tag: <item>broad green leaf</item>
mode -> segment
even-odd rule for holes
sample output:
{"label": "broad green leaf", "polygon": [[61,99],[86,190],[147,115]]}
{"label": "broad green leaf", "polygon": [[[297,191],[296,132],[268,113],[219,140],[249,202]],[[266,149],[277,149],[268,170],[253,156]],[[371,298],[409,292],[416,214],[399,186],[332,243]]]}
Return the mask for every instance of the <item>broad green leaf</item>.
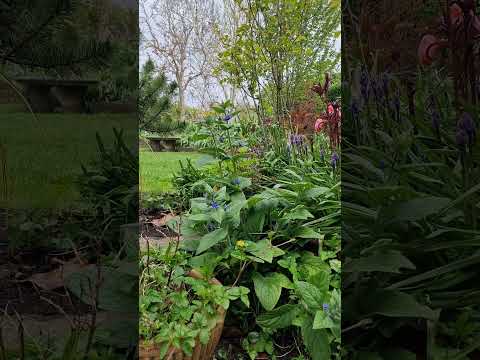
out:
{"label": "broad green leaf", "polygon": [[343,269],[344,272],[373,272],[400,273],[400,268],[409,269],[415,269],[415,265],[399,251],[390,251],[388,252],[375,254],[370,256],[354,259],[344,264]]}
{"label": "broad green leaf", "polygon": [[325,311],[321,310],[317,310],[315,314],[315,316],[313,324],[313,329],[330,329],[334,327],[335,327],[335,325],[333,321],[330,317]]}
{"label": "broad green leaf", "polygon": [[268,312],[261,315],[256,318],[256,323],[262,327],[267,329],[274,330],[284,328],[291,326],[293,321],[301,309],[298,305],[292,304],[287,304],[279,307],[273,310]]}
{"label": "broad green leaf", "polygon": [[228,233],[228,232],[225,228],[220,228],[203,236],[199,241],[199,245],[196,251],[197,256],[198,255],[215,245],[222,241],[227,237]]}
{"label": "broad green leaf", "polygon": [[288,211],[283,217],[283,219],[288,220],[306,220],[314,217],[305,207],[304,205],[299,205],[293,209]]}
{"label": "broad green leaf", "polygon": [[324,293],[314,285],[307,282],[301,281],[295,281],[295,287],[296,293],[303,301],[308,308],[312,310],[322,308],[322,305],[325,299],[325,293]]}
{"label": "broad green leaf", "polygon": [[312,360],[331,360],[331,352],[330,348],[329,337],[327,331],[323,329],[318,330],[313,328],[312,320],[308,319],[301,327],[301,331],[304,343]]}
{"label": "broad green leaf", "polygon": [[309,227],[301,226],[295,233],[295,237],[311,239],[323,239],[324,237],[323,235],[316,232],[316,231]]}
{"label": "broad green leaf", "polygon": [[272,263],[274,257],[282,256],[285,252],[279,248],[272,245],[269,239],[265,239],[257,242],[258,243],[252,242],[248,242],[247,245],[246,251],[251,254],[269,263]]}
{"label": "broad green leaf", "polygon": [[417,300],[411,295],[403,292],[391,290],[379,290],[369,294],[366,298],[362,300],[365,309],[368,315],[377,314],[389,317],[402,317],[421,318],[435,320],[438,318],[438,314],[428,307],[417,302]]}
{"label": "broad green leaf", "polygon": [[282,287],[289,288],[291,287],[291,283],[286,276],[280,273],[271,273],[266,275],[265,277],[258,273],[254,273],[252,277],[254,284],[255,292],[260,302],[264,308],[268,311],[272,310],[276,305],[280,299],[281,291]]}
{"label": "broad green leaf", "polygon": [[416,360],[417,358],[416,354],[413,353],[409,351],[402,349],[391,349],[389,350],[381,351],[382,356],[386,359],[391,360]]}
{"label": "broad green leaf", "polygon": [[380,212],[380,216],[384,220],[386,224],[407,221],[419,221],[431,215],[438,214],[450,203],[450,199],[441,197],[423,197],[401,202],[398,202],[392,205]]}

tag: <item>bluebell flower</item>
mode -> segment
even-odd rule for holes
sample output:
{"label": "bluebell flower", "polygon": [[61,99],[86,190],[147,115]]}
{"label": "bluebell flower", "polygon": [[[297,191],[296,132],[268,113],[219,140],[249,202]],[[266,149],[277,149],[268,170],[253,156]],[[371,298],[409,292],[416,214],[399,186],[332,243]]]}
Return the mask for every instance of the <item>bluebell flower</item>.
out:
{"label": "bluebell flower", "polygon": [[363,98],[365,102],[368,102],[369,96],[369,84],[368,73],[365,67],[363,67],[360,78],[360,83],[361,93]]}
{"label": "bluebell flower", "polygon": [[218,202],[212,201],[211,205],[210,205],[212,209],[217,209],[219,208],[219,204],[217,203]]}
{"label": "bluebell flower", "polygon": [[223,119],[225,122],[229,122],[232,118],[233,116],[230,114],[226,114],[228,115],[225,115]]}
{"label": "bluebell flower", "polygon": [[234,178],[236,179],[233,179],[232,183],[235,185],[240,185],[240,183],[241,183],[239,178]]}
{"label": "bluebell flower", "polygon": [[383,171],[385,168],[385,163],[383,159],[381,160],[380,160],[379,164],[379,168]]}
{"label": "bluebell flower", "polygon": [[333,169],[336,169],[338,160],[339,160],[339,158],[337,154],[337,153],[334,152],[332,155],[331,162],[331,166],[332,164]]}
{"label": "bluebell flower", "polygon": [[353,121],[355,122],[358,121],[360,113],[360,110],[358,106],[357,101],[356,101],[352,99],[352,101],[350,107],[351,112]]}
{"label": "bluebell flower", "polygon": [[474,121],[472,117],[468,112],[464,112],[461,116],[459,121],[457,125],[457,131],[463,132],[465,133],[467,137],[468,145],[471,146],[475,142],[476,134],[476,126]]}
{"label": "bluebell flower", "polygon": [[463,148],[466,146],[468,137],[467,133],[464,130],[460,129],[458,131],[457,129],[455,140],[456,138],[456,143],[459,148]]}
{"label": "bluebell flower", "polygon": [[329,310],[329,304],[327,303],[323,303],[322,307],[324,312],[328,312]]}

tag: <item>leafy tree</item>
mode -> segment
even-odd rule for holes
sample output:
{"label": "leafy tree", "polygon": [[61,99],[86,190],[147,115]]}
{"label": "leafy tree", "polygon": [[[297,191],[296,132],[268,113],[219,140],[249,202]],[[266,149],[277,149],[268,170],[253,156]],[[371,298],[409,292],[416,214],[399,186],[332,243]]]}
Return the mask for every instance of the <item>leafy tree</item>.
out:
{"label": "leafy tree", "polygon": [[149,58],[144,65],[140,76],[139,89],[138,107],[140,118],[140,130],[159,133],[167,133],[175,130],[183,126],[183,122],[174,119],[171,115],[169,111],[172,107],[172,98],[175,94],[177,90],[177,83],[168,81],[165,74],[157,72],[154,62]]}
{"label": "leafy tree", "polygon": [[335,70],[338,66],[340,56],[335,47],[335,39],[340,35],[340,1],[326,0],[234,0],[238,9],[242,13],[243,22],[237,29],[234,36],[226,35],[222,39],[226,50],[222,53],[221,68],[227,74],[226,81],[242,89],[255,103],[259,116],[264,117],[273,113],[277,119],[288,113],[294,104],[305,94],[306,84],[320,81],[326,71]]}
{"label": "leafy tree", "polygon": [[7,64],[19,66],[23,69],[46,70],[52,70],[58,73],[60,70],[78,71],[77,66],[102,59],[110,52],[110,43],[106,40],[99,40],[91,35],[94,29],[89,25],[82,28],[75,19],[81,13],[89,10],[80,1],[70,0],[46,0],[39,2],[28,0],[0,0],[0,62],[5,65]]}

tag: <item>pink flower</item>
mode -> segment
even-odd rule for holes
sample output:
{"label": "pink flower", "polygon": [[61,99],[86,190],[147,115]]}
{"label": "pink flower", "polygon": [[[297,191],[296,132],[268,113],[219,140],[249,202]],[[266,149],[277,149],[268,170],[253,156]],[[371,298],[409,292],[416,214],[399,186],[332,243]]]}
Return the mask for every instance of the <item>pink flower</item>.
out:
{"label": "pink flower", "polygon": [[418,52],[419,61],[423,65],[430,65],[438,54],[441,47],[441,43],[434,35],[426,34],[422,39],[419,45]]}
{"label": "pink flower", "polygon": [[457,4],[454,4],[450,6],[450,21],[452,25],[458,25],[462,23],[463,22],[464,16],[462,8]]}
{"label": "pink flower", "polygon": [[322,118],[317,119],[315,123],[315,132],[322,132],[326,128],[328,124],[328,120],[324,118],[320,117]]}
{"label": "pink flower", "polygon": [[333,106],[330,102],[327,107],[327,114],[332,115],[335,111]]}

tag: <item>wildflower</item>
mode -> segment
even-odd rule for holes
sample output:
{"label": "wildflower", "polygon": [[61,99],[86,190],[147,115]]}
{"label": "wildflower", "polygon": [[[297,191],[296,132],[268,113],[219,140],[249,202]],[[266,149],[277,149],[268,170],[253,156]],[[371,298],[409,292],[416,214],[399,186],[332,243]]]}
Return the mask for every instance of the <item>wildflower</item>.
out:
{"label": "wildflower", "polygon": [[238,178],[236,178],[231,182],[235,185],[240,185],[240,179]]}
{"label": "wildflower", "polygon": [[219,208],[219,204],[217,202],[213,201],[212,201],[211,205],[210,205],[212,209],[216,209],[215,210]]}
{"label": "wildflower", "polygon": [[458,129],[456,133],[456,143],[458,147],[462,149],[466,146],[468,137],[467,133],[462,129]]}
{"label": "wildflower", "polygon": [[338,160],[339,160],[339,158],[337,154],[337,153],[334,152],[332,155],[331,162],[331,164],[334,170],[336,169]]}
{"label": "wildflower", "polygon": [[324,118],[321,118],[317,119],[314,126],[315,128],[315,132],[320,133],[318,132],[322,132],[325,129],[328,124],[328,120]]}
{"label": "wildflower", "polygon": [[354,122],[358,121],[360,113],[360,111],[357,102],[354,100],[352,100],[350,107],[351,115],[352,113],[352,118]]}
{"label": "wildflower", "polygon": [[239,248],[244,248],[246,245],[245,241],[241,240],[239,240],[236,242],[236,246]]}
{"label": "wildflower", "polygon": [[369,94],[369,86],[368,73],[366,69],[364,68],[363,68],[361,73],[360,80],[361,93],[363,98],[365,102],[368,102]]}
{"label": "wildflower", "polygon": [[468,112],[464,112],[461,116],[457,125],[457,129],[464,132],[465,133],[467,137],[468,143],[470,146],[474,143],[476,135],[476,128],[475,123],[472,117]]}
{"label": "wildflower", "polygon": [[329,310],[329,304],[327,303],[323,303],[322,306],[324,312],[328,312]]}
{"label": "wildflower", "polygon": [[233,116],[231,114],[227,114],[223,119],[225,122],[229,122],[232,118]]}
{"label": "wildflower", "polygon": [[462,8],[457,4],[454,4],[450,6],[449,16],[450,14],[450,22],[451,24],[456,26],[461,24],[463,22],[464,18],[464,16]]}
{"label": "wildflower", "polygon": [[295,145],[301,145],[304,141],[304,137],[301,135],[291,134],[289,140],[290,144]]}
{"label": "wildflower", "polygon": [[398,122],[400,119],[400,94],[398,90],[392,101],[391,102],[391,107],[395,117]]}
{"label": "wildflower", "polygon": [[440,115],[437,109],[436,108],[434,98],[431,96],[429,99],[428,109],[431,117],[432,126],[433,128],[437,134],[439,133],[440,121]]}
{"label": "wildflower", "polygon": [[379,168],[383,171],[385,168],[385,163],[383,159],[381,160],[380,160],[379,164]]}
{"label": "wildflower", "polygon": [[426,34],[422,39],[419,44],[418,53],[419,60],[422,65],[430,65],[437,56],[441,47],[447,44],[443,41],[439,41],[434,35]]}

